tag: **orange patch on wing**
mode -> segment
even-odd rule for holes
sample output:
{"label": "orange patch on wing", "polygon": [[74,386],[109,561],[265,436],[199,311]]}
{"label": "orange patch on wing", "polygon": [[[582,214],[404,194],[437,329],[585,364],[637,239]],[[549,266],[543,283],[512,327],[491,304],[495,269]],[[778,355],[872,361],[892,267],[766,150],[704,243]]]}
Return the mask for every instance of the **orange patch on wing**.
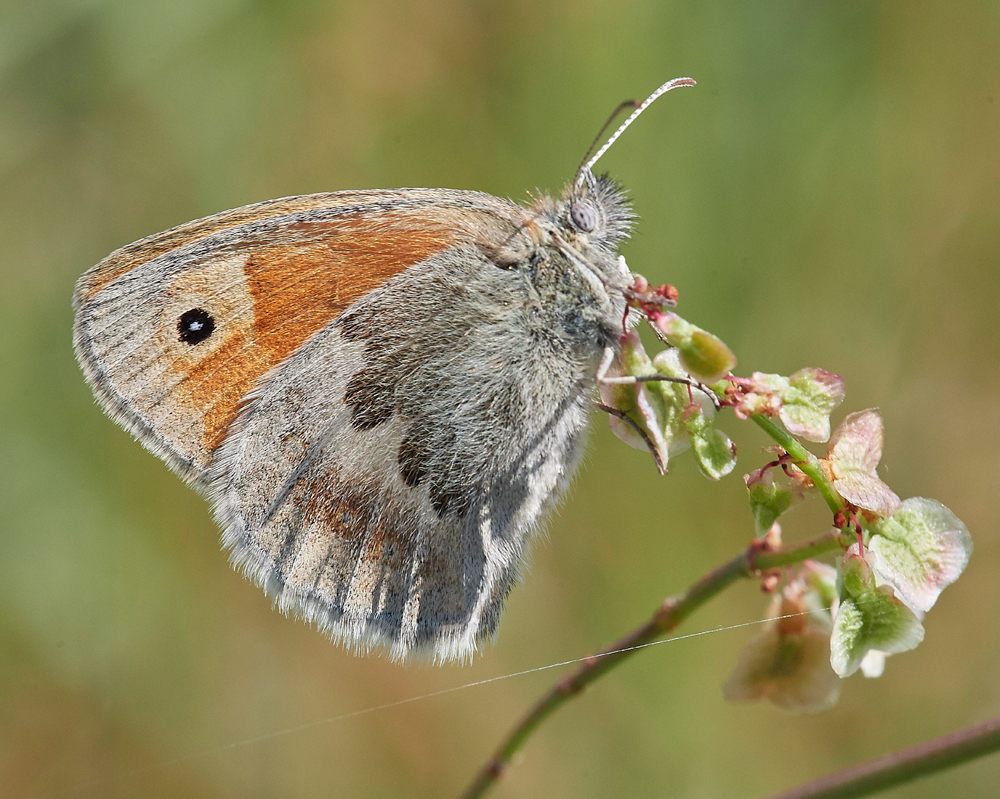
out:
{"label": "orange patch on wing", "polygon": [[263,374],[289,357],[311,336],[339,316],[348,306],[398,273],[455,243],[457,231],[388,225],[385,214],[382,218],[342,217],[315,223],[301,223],[286,230],[290,239],[300,243],[259,247],[249,254],[243,269],[252,306],[252,324],[247,332],[236,330],[212,353],[188,369],[184,380],[193,387],[189,400],[204,412],[202,445],[211,453],[222,443],[245,395]]}
{"label": "orange patch on wing", "polygon": [[288,231],[296,238],[316,242],[307,245],[293,246],[278,245],[259,249],[250,256],[244,269],[254,307],[253,340],[269,350],[277,363],[283,360],[313,334],[338,316],[355,301],[404,270],[453,244],[456,239],[455,231],[386,226],[384,218],[340,217],[323,223],[300,223]]}
{"label": "orange patch on wing", "polygon": [[273,365],[268,358],[266,351],[250,342],[245,334],[238,332],[231,336],[208,356],[189,369],[184,381],[194,386],[188,400],[203,411],[203,445],[207,451],[213,451],[222,443],[242,399],[251,388],[258,377],[264,373]]}

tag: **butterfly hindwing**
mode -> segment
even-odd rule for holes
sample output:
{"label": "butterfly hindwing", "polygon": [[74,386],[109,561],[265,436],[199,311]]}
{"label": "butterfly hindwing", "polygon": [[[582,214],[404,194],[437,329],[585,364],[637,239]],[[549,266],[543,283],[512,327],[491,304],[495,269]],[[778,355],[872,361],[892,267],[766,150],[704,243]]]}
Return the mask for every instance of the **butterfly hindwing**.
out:
{"label": "butterfly hindwing", "polygon": [[219,522],[236,561],[286,609],[301,613],[356,650],[379,645],[398,658],[416,650],[440,660],[470,657],[480,641],[495,632],[502,604],[524,558],[527,535],[571,471],[579,453],[588,404],[585,387],[560,350],[538,345],[532,323],[530,287],[516,271],[500,268],[480,247],[458,246],[430,257],[362,298],[271,373],[250,398],[220,451],[211,477]]}

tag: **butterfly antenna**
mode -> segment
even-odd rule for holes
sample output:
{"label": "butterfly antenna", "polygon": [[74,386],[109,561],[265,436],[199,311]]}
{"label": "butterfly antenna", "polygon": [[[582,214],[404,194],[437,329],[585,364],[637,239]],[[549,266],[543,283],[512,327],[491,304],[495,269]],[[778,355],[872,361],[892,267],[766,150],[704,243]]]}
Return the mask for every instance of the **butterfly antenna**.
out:
{"label": "butterfly antenna", "polygon": [[[592,174],[592,168],[596,163],[640,114],[662,95],[675,88],[683,86],[696,86],[696,81],[689,77],[682,77],[670,80],[661,86],[642,102],[628,101],[619,105],[598,134],[578,170],[574,186],[579,189],[587,176]],[[600,138],[611,123],[627,107],[635,107],[633,113],[625,120],[602,147],[587,160]]]}
{"label": "butterfly antenna", "polygon": [[627,100],[618,105],[603,125],[588,148],[575,174],[580,175],[583,171],[588,160],[598,145],[605,132],[619,115],[627,108],[638,108],[640,104],[637,100]]}

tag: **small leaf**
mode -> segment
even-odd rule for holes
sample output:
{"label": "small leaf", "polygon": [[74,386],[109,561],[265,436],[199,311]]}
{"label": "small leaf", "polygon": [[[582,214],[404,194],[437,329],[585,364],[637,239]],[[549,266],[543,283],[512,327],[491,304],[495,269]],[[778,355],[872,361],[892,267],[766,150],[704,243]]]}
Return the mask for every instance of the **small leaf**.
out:
{"label": "small leaf", "polygon": [[868,409],[849,414],[840,424],[829,443],[828,452],[831,459],[845,467],[874,473],[881,458],[883,445],[883,422],[878,409]]}
{"label": "small leaf", "polygon": [[843,402],[845,391],[845,382],[840,376],[817,368],[805,368],[790,375],[788,388],[781,392],[782,403],[779,416],[786,429],[792,434],[814,442],[823,442],[830,438],[830,413]]}
{"label": "small leaf", "polygon": [[894,586],[901,599],[916,611],[927,611],[932,607],[943,589],[955,581],[965,569],[972,551],[972,540],[968,528],[946,507],[933,499],[911,498],[904,501],[900,509],[890,517],[882,520],[874,527],[870,545],[870,562],[878,577]]}
{"label": "small leaf", "polygon": [[801,495],[786,485],[776,484],[770,471],[759,473],[759,478],[753,480],[751,475],[745,475],[755,527],[756,538],[762,538],[771,528],[774,523]]}
{"label": "small leaf", "polygon": [[736,464],[736,455],[735,446],[727,436],[713,427],[710,419],[700,406],[689,407],[684,419],[687,432],[690,439],[692,448],[701,471],[712,480],[717,480],[733,471]]}
{"label": "small leaf", "polygon": [[875,650],[887,653],[897,653],[913,649],[923,640],[924,634],[923,626],[911,610],[895,597],[890,586],[883,586],[852,596],[848,596],[841,601],[836,614],[831,642],[831,664],[835,672],[843,678],[857,671],[868,652]]}
{"label": "small leaf", "polygon": [[847,500],[858,507],[871,511],[882,516],[890,516],[901,506],[898,496],[877,475],[876,468],[881,457],[883,441],[883,428],[881,416],[876,408],[849,414],[835,432],[829,443],[827,457],[822,459],[837,491]]}

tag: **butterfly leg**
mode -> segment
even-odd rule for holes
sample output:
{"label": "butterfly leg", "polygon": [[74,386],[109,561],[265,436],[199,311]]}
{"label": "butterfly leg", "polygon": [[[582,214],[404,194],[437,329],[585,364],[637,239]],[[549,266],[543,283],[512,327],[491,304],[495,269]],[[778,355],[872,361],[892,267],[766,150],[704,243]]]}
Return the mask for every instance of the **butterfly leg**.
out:
{"label": "butterfly leg", "polygon": [[654,375],[640,375],[608,376],[607,373],[615,356],[615,352],[611,347],[607,347],[597,372],[596,379],[599,384],[608,385],[631,385],[646,382],[671,382],[685,385],[698,390],[705,394],[717,410],[721,410],[722,404],[716,392],[709,386],[689,376],[685,377],[678,377],[658,374]]}
{"label": "butterfly leg", "polygon": [[650,452],[654,458],[656,466],[661,475],[666,473],[666,468],[664,463],[658,450],[646,431],[635,421],[624,412],[611,406],[596,401],[592,404],[600,410],[623,421],[631,427],[642,439],[646,447]]}
{"label": "butterfly leg", "polygon": [[626,384],[633,384],[637,382],[634,376],[615,376],[609,377],[607,374],[616,355],[615,350],[611,347],[606,347],[596,374],[596,379],[599,384],[611,385]]}

